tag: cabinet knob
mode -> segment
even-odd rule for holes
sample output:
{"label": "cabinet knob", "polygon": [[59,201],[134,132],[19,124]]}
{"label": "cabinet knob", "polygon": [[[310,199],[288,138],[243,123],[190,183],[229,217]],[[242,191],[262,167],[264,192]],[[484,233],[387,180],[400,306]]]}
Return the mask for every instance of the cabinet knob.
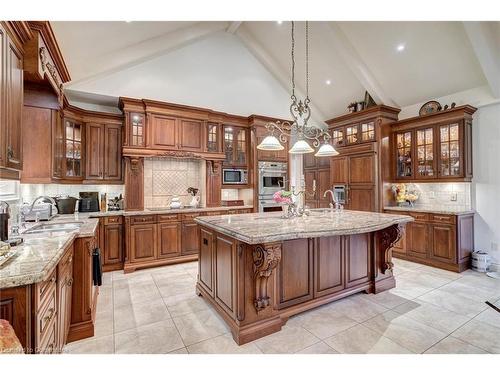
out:
{"label": "cabinet knob", "polygon": [[51,283],[55,283],[56,282],[56,278],[57,277],[53,276],[50,281]]}
{"label": "cabinet knob", "polygon": [[14,153],[12,147],[10,146],[8,146],[7,151],[7,155],[8,159],[10,159],[14,157]]}

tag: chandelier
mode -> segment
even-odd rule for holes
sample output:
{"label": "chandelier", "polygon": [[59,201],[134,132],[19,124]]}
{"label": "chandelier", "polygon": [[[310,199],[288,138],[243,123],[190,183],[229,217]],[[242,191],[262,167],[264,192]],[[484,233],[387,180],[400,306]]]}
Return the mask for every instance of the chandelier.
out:
{"label": "chandelier", "polygon": [[[279,121],[266,123],[266,127],[268,134],[256,148],[267,151],[279,151],[284,149],[282,143],[286,143],[288,138],[296,138],[295,142],[288,152],[292,154],[303,154],[315,152],[315,148],[319,148],[315,155],[318,157],[326,157],[338,155],[338,153],[335,149],[329,142],[331,138],[330,134],[326,131],[318,127],[308,126],[308,122],[311,116],[310,100],[309,95],[309,28],[307,20],[305,23],[305,37],[306,93],[306,97],[303,101],[296,98],[295,91],[295,28],[294,21],[291,21],[291,87],[292,91],[291,98],[290,113],[294,120],[290,123],[289,121]],[[313,148],[307,141],[311,141]]]}

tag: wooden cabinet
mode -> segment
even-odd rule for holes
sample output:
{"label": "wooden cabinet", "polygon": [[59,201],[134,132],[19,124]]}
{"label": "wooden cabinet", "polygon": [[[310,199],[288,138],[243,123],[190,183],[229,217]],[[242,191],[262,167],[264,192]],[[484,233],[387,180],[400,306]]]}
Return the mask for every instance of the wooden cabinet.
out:
{"label": "wooden cabinet", "polygon": [[86,161],[86,180],[109,181],[122,181],[122,170],[121,147],[122,143],[121,124],[109,124],[87,123],[85,132],[86,136],[86,153],[85,157]]}
{"label": "wooden cabinet", "polygon": [[151,261],[156,259],[157,232],[157,228],[156,224],[136,224],[131,227],[131,239],[130,237],[131,244],[131,248],[134,250],[130,253],[131,261],[132,262]]}
{"label": "wooden cabinet", "polygon": [[101,256],[103,265],[103,272],[115,270],[123,269],[123,220],[122,216],[110,216],[108,217],[101,218],[100,223],[101,221],[100,230],[101,230],[100,241]]}
{"label": "wooden cabinet", "polygon": [[394,180],[399,181],[409,180],[416,181],[470,181],[472,177],[472,115],[477,109],[468,105],[462,106],[428,115],[403,120],[392,124],[393,131],[392,136],[392,164]]}
{"label": "wooden cabinet", "polygon": [[150,127],[151,139],[150,143],[152,148],[203,152],[204,147],[203,143],[204,135],[204,130],[205,122],[200,120],[180,118],[174,116],[154,114],[148,115],[148,122]]}
{"label": "wooden cabinet", "polygon": [[58,265],[57,270],[58,276],[57,280],[58,300],[58,325],[57,329],[58,337],[58,349],[61,350],[66,343],[71,323],[72,290],[73,280],[73,264],[74,248],[73,243],[66,251]]}
{"label": "wooden cabinet", "polygon": [[179,119],[179,148],[183,150],[189,151],[193,151],[202,152],[203,150],[204,129],[205,125],[204,121],[189,119]]}
{"label": "wooden cabinet", "polygon": [[221,206],[221,199],[222,177],[222,163],[217,161],[206,161],[206,207],[216,207]]}
{"label": "wooden cabinet", "polygon": [[316,187],[316,191],[314,195],[311,194],[306,196],[305,204],[311,208],[328,208],[331,201],[330,195],[324,196],[324,192],[331,189],[330,164],[330,158],[326,157],[316,157],[312,154],[304,154],[304,178],[306,190],[312,193],[314,185]]}
{"label": "wooden cabinet", "polygon": [[7,30],[13,30],[3,22],[0,25],[0,90],[2,94],[0,102],[0,172],[3,177],[18,179],[19,175],[14,171],[19,171],[23,169],[22,136],[23,98],[23,69],[24,59],[20,42]]}
{"label": "wooden cabinet", "polygon": [[219,123],[207,122],[206,128],[205,151],[211,153],[218,153],[222,152],[222,141],[221,143],[222,138],[221,133],[222,135],[222,125]]}
{"label": "wooden cabinet", "polygon": [[178,149],[177,130],[177,120],[175,117],[159,115],[151,115],[147,120],[151,119],[151,146],[155,148]]}
{"label": "wooden cabinet", "polygon": [[187,221],[182,223],[182,254],[193,254],[198,252],[199,246],[200,230],[198,224],[194,222]]}
{"label": "wooden cabinet", "polygon": [[178,256],[181,254],[181,222],[171,222],[169,223],[158,223],[158,258],[166,258]]}
{"label": "wooden cabinet", "polygon": [[223,162],[224,165],[233,166],[247,166],[248,162],[248,133],[247,128],[227,125],[223,125],[223,145],[225,158]]}
{"label": "wooden cabinet", "polygon": [[314,272],[314,296],[315,298],[334,293],[345,288],[345,262],[344,241],[341,236],[332,236],[330,237],[321,237],[316,240]]}
{"label": "wooden cabinet", "polygon": [[[288,162],[288,143],[282,143],[284,150],[278,151],[268,151],[256,149],[255,150],[257,158],[257,161],[273,161]],[[263,140],[269,133],[267,129],[263,126],[254,126],[253,130],[255,134],[255,146],[259,145]]]}
{"label": "wooden cabinet", "polygon": [[404,214],[412,216],[416,221],[407,224],[405,232],[403,236],[393,248],[393,256],[456,272],[462,272],[470,267],[470,258],[473,247],[473,214],[442,214],[426,213],[411,211],[393,211],[387,210],[386,212],[397,214]]}
{"label": "wooden cabinet", "polygon": [[63,158],[63,178],[69,180],[82,180],[84,177],[84,170],[83,161],[84,156],[83,152],[84,142],[84,126],[81,122],[68,118],[64,118],[63,143],[64,147]]}
{"label": "wooden cabinet", "polygon": [[135,147],[144,147],[146,144],[145,116],[142,113],[132,112],[128,114],[126,122],[129,126],[128,127],[129,130],[127,134],[127,140],[129,140],[128,145]]}
{"label": "wooden cabinet", "polygon": [[201,239],[200,244],[200,252],[198,262],[198,277],[199,281],[212,297],[214,296],[214,258],[215,260],[214,251],[214,236],[212,232],[202,228],[200,231],[200,235]]}

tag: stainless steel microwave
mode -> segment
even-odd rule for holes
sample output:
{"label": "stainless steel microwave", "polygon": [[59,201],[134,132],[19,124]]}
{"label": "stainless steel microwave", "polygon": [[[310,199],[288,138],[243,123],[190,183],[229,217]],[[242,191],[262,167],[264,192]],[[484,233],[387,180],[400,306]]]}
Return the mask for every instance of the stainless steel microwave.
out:
{"label": "stainless steel microwave", "polygon": [[248,183],[248,170],[246,169],[224,168],[223,167],[222,174],[222,184],[230,185],[237,184],[241,184],[243,185]]}

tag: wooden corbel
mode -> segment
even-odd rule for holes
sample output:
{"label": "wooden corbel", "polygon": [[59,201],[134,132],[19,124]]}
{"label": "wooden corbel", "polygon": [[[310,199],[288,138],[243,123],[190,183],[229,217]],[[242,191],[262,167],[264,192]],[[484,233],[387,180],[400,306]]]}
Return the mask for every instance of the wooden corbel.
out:
{"label": "wooden corbel", "polygon": [[392,271],[394,266],[392,260],[392,256],[390,250],[401,238],[404,233],[405,224],[395,224],[381,231],[380,238],[379,248],[383,253],[384,255],[382,267],[382,273],[385,274],[387,270]]}
{"label": "wooden corbel", "polygon": [[254,305],[257,311],[264,309],[270,305],[270,298],[268,294],[268,280],[274,270],[278,265],[281,259],[281,244],[268,244],[264,245],[258,245],[253,248],[253,265],[255,281],[255,290],[256,294],[255,296]]}

